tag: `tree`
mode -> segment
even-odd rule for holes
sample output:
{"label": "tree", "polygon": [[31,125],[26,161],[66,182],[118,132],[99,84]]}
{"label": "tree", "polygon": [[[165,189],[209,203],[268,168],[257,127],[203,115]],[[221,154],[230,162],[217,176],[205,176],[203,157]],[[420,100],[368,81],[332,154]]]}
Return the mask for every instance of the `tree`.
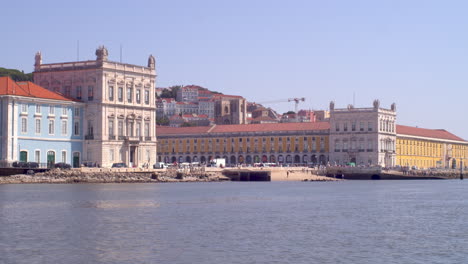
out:
{"label": "tree", "polygon": [[156,120],[156,124],[159,125],[164,126],[168,126],[169,124],[169,119],[167,117],[163,116],[164,117],[157,117]]}
{"label": "tree", "polygon": [[160,97],[163,98],[174,98],[174,100],[177,96],[177,91],[183,86],[179,85],[174,85],[176,86],[167,87],[169,88],[163,89],[163,90]]}
{"label": "tree", "polygon": [[22,81],[33,81],[33,77],[32,73],[25,74],[23,71],[15,70],[17,69],[13,69],[1,68],[0,66],[0,77],[8,76],[9,77],[13,80],[17,82]]}
{"label": "tree", "polygon": [[181,127],[192,127],[196,126],[196,124],[191,122],[185,122],[181,124]]}

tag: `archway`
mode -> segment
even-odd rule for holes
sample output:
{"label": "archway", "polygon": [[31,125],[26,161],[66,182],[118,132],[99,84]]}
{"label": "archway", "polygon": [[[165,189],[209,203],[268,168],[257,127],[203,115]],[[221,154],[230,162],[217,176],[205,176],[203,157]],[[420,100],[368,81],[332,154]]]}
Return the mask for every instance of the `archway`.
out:
{"label": "archway", "polygon": [[292,159],[291,155],[287,155],[286,158],[286,163],[292,163]]}
{"label": "archway", "polygon": [[263,155],[262,158],[262,163],[267,163],[268,161],[268,157],[265,155]]}
{"label": "archway", "polygon": [[200,161],[202,163],[206,163],[206,159],[205,156],[201,156]]}
{"label": "archway", "polygon": [[300,156],[299,155],[295,155],[294,158],[294,163],[297,164],[301,163]]}
{"label": "archway", "polygon": [[317,165],[317,159],[316,155],[312,155],[311,158],[311,163],[315,165],[316,163]]}
{"label": "archway", "polygon": [[230,159],[230,163],[231,165],[235,165],[236,163],[236,157],[235,156],[231,156]]}
{"label": "archway", "polygon": [[189,163],[191,163],[191,157],[189,156],[187,156],[185,161]]}
{"label": "archway", "polygon": [[276,157],[273,155],[271,155],[270,158],[270,163],[276,163]]}
{"label": "archway", "polygon": [[308,163],[308,157],[309,156],[305,155],[303,157],[303,163],[306,164]]}
{"label": "archway", "polygon": [[279,155],[278,158],[278,163],[284,163],[284,159],[283,155]]}
{"label": "archway", "polygon": [[198,162],[198,157],[196,156],[193,157],[193,162]]}
{"label": "archway", "polygon": [[245,162],[244,161],[244,158],[241,154],[238,158],[238,162],[241,163]]}
{"label": "archway", "polygon": [[246,158],[246,162],[247,164],[251,164],[252,162],[252,157],[249,155],[247,155]]}
{"label": "archway", "polygon": [[325,165],[326,163],[326,159],[325,155],[320,155],[319,158],[319,162],[321,165]]}
{"label": "archway", "polygon": [[257,155],[255,155],[253,161],[255,163],[260,163],[260,157]]}

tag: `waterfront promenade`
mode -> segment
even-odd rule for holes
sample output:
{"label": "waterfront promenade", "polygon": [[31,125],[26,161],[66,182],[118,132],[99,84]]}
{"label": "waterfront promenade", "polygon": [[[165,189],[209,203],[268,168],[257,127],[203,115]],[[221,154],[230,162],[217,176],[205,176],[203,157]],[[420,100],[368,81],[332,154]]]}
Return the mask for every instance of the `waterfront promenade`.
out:
{"label": "waterfront promenade", "polygon": [[196,182],[221,181],[232,180],[225,175],[225,171],[244,171],[257,172],[269,174],[269,181],[332,181],[337,180],[332,178],[318,175],[318,171],[309,168],[301,167],[281,167],[259,168],[252,167],[244,168],[230,168],[226,169],[220,168],[171,169],[114,168],[91,168],[83,167],[83,168],[67,170],[52,170],[47,172],[28,175],[24,174],[0,177],[0,184],[39,183],[138,183],[178,182]]}

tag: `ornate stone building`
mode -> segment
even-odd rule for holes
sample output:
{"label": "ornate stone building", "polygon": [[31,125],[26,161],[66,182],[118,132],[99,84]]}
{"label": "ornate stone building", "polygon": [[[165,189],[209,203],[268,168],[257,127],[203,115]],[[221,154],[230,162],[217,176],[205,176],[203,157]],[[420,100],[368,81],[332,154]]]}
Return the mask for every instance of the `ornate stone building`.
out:
{"label": "ornate stone building", "polygon": [[338,109],[334,107],[334,102],[330,103],[330,164],[342,165],[352,163],[356,165],[379,165],[383,167],[392,167],[396,165],[396,107],[393,103],[390,109],[381,108],[379,100],[375,100],[372,108],[355,108],[351,105],[343,109]]}
{"label": "ornate stone building", "polygon": [[84,126],[85,136],[83,161],[96,163],[101,166],[107,167],[112,165],[112,163],[123,162],[130,166],[140,166],[144,164],[153,164],[156,160],[156,130],[155,79],[156,79],[155,60],[153,56],[149,56],[147,66],[141,66],[109,61],[107,48],[101,46],[96,51],[96,60],[43,64],[41,52],[36,54],[34,77],[34,82],[48,89],[85,102],[85,115]]}

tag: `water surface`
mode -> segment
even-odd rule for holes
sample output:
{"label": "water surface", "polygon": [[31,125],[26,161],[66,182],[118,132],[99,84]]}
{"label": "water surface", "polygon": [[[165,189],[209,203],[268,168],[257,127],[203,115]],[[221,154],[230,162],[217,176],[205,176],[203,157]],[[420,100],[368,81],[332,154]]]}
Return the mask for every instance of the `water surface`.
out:
{"label": "water surface", "polygon": [[86,184],[64,185],[29,184],[21,185],[0,185],[0,263],[295,263],[466,263],[468,259],[468,181],[451,181],[356,181],[334,182],[235,182],[213,183],[137,184]]}

